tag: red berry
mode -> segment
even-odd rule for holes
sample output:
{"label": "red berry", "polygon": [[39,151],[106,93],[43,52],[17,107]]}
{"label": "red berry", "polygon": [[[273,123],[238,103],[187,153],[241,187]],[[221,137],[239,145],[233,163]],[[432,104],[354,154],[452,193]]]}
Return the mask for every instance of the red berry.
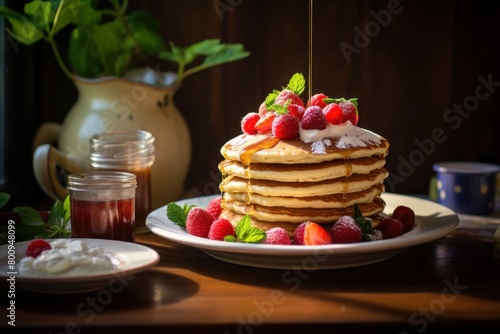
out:
{"label": "red berry", "polygon": [[350,100],[344,100],[346,101],[341,101],[338,103],[343,112],[343,123],[349,121],[354,125],[356,125],[357,124],[359,119],[358,115],[357,106]]}
{"label": "red berry", "polygon": [[286,230],[280,227],[275,227],[266,231],[266,236],[263,242],[261,243],[265,244],[284,245],[292,245],[291,240]]}
{"label": "red berry", "polygon": [[297,119],[301,120],[304,114],[305,110],[306,109],[302,106],[295,104],[290,104],[287,109],[288,109],[289,114],[297,118]]}
{"label": "red berry", "polygon": [[206,209],[214,218],[215,219],[219,218],[220,215],[222,211],[221,203],[223,197],[219,196],[210,201]]}
{"label": "red berry", "polygon": [[244,116],[241,122],[241,127],[242,131],[246,134],[253,135],[257,133],[257,131],[255,127],[256,123],[260,120],[261,117],[257,113],[251,112]]}
{"label": "red berry", "polygon": [[207,238],[209,233],[210,227],[214,220],[213,216],[209,212],[204,209],[200,207],[193,207],[189,212],[186,219],[186,230],[189,234],[200,237]]}
{"label": "red berry", "polygon": [[293,239],[293,243],[297,245],[304,245],[304,232],[305,228],[309,222],[306,222],[302,223],[295,228]]}
{"label": "red berry", "polygon": [[361,229],[352,217],[348,216],[344,216],[339,218],[335,224],[331,228],[330,232],[332,239],[332,243],[347,243],[362,242],[362,233]]}
{"label": "red berry", "polygon": [[26,256],[37,258],[43,251],[51,249],[51,245],[49,243],[42,239],[33,239],[28,245],[25,252]]}
{"label": "red berry", "polygon": [[299,120],[295,117],[289,114],[283,114],[278,116],[273,120],[272,125],[272,133],[274,137],[281,139],[288,139],[295,138],[299,136]]}
{"label": "red berry", "polygon": [[405,206],[397,206],[392,215],[392,217],[400,221],[403,227],[403,231],[406,232],[410,230],[411,230],[414,225],[415,221],[415,215],[414,211],[410,208]]}
{"label": "red berry", "polygon": [[261,117],[265,115],[268,112],[265,102],[262,102],[260,106],[259,105],[259,109],[258,113]]}
{"label": "red berry", "polygon": [[301,125],[303,129],[310,130],[322,130],[326,128],[328,123],[320,107],[313,106],[307,108],[304,113],[304,115],[301,121]]}
{"label": "red berry", "polygon": [[284,89],[279,93],[274,102],[274,104],[282,105],[286,104],[288,100],[290,100],[290,104],[298,104],[296,105],[304,106],[304,104],[300,97],[290,90],[288,89]]}
{"label": "red berry", "polygon": [[272,123],[276,115],[274,112],[268,112],[262,117],[260,119],[255,125],[257,132],[261,134],[270,132],[272,129]]}
{"label": "red berry", "polygon": [[328,98],[328,96],[322,93],[321,93],[311,96],[307,104],[307,107],[312,106],[317,106],[323,109],[323,108],[327,106],[327,103],[323,101],[326,98]]}
{"label": "red berry", "polygon": [[389,239],[397,237],[403,234],[403,227],[400,221],[396,219],[392,218],[385,218],[380,224],[377,228],[382,234],[383,239]]}
{"label": "red berry", "polygon": [[223,241],[225,237],[230,235],[236,237],[234,228],[228,219],[220,218],[220,219],[216,219],[211,225],[208,234],[208,238],[212,240],[216,240]]}
{"label": "red berry", "polygon": [[327,105],[322,111],[328,123],[336,125],[344,123],[343,118],[344,120],[343,112],[339,105],[335,103],[330,103],[332,104]]}
{"label": "red berry", "polygon": [[311,222],[305,226],[304,233],[304,245],[325,245],[331,243],[331,236],[329,232],[324,228],[318,224],[313,222]]}

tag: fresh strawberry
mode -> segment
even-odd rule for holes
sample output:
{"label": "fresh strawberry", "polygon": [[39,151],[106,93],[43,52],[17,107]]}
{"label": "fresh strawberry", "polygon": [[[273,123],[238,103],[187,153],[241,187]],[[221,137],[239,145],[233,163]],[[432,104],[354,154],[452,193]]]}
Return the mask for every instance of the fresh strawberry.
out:
{"label": "fresh strawberry", "polygon": [[265,115],[268,112],[265,102],[262,102],[260,106],[259,105],[259,109],[258,113],[261,117]]}
{"label": "fresh strawberry", "polygon": [[414,225],[415,221],[415,214],[413,210],[410,208],[402,205],[397,207],[396,208],[393,212],[392,217],[400,221],[403,227],[403,231],[406,232],[412,229]]}
{"label": "fresh strawberry", "polygon": [[354,125],[357,125],[359,119],[357,105],[357,98],[353,98],[353,99],[346,100],[344,99],[340,99],[339,105],[343,112],[343,123],[349,121]]}
{"label": "fresh strawberry", "polygon": [[290,104],[287,108],[290,115],[294,116],[295,117],[299,120],[301,120],[303,117],[305,110],[306,109],[302,106],[295,104]]}
{"label": "fresh strawberry", "polygon": [[323,109],[323,108],[327,106],[327,103],[323,101],[324,99],[328,98],[328,96],[322,93],[321,93],[311,96],[307,104],[307,107],[313,106],[317,106]]}
{"label": "fresh strawberry", "polygon": [[276,115],[274,112],[268,112],[262,117],[260,119],[255,125],[255,129],[256,129],[258,133],[262,134],[270,132],[272,129],[272,123]]}
{"label": "fresh strawberry", "polygon": [[304,232],[304,245],[323,245],[330,244],[332,240],[331,241],[331,236],[329,232],[324,228],[318,224],[313,222],[309,222],[305,227]]}
{"label": "fresh strawberry", "polygon": [[349,216],[343,216],[337,220],[330,230],[330,234],[332,239],[332,243],[348,243],[361,242],[363,237],[361,229],[353,218]]}
{"label": "fresh strawberry", "polygon": [[300,97],[292,91],[288,89],[283,89],[278,95],[275,100],[273,104],[284,105],[286,104],[288,100],[290,100],[290,104],[296,104],[304,107],[304,104]]}
{"label": "fresh strawberry", "polygon": [[246,134],[253,135],[257,133],[257,131],[255,127],[256,123],[260,120],[261,116],[257,113],[251,112],[244,116],[241,122],[241,127],[242,131]]}
{"label": "fresh strawberry", "polygon": [[219,196],[210,201],[206,209],[214,218],[215,219],[219,218],[220,215],[222,211],[221,203],[223,197]]}
{"label": "fresh strawberry", "polygon": [[322,130],[326,128],[328,123],[320,107],[313,106],[307,108],[304,113],[304,115],[301,121],[301,125],[303,129],[310,130]]}
{"label": "fresh strawberry", "polygon": [[208,238],[212,240],[216,240],[223,241],[226,236],[231,236],[236,237],[235,230],[229,220],[222,218],[218,219],[216,219],[211,225],[208,234]]}
{"label": "fresh strawberry", "polygon": [[26,256],[37,258],[43,251],[51,249],[51,245],[46,241],[42,239],[33,239],[28,245],[25,252]]}
{"label": "fresh strawberry", "polygon": [[186,218],[186,230],[189,234],[200,237],[207,238],[211,225],[214,221],[214,217],[210,213],[204,209],[200,207],[193,207],[189,212]]}
{"label": "fresh strawberry", "polygon": [[336,103],[332,103],[328,105],[322,110],[322,111],[325,116],[326,120],[331,124],[336,125],[344,123],[344,117],[343,112],[339,105]]}
{"label": "fresh strawberry", "polygon": [[283,114],[278,116],[273,120],[272,125],[272,133],[274,137],[281,139],[288,139],[295,138],[299,136],[299,120],[295,117],[289,114]]}
{"label": "fresh strawberry", "polygon": [[384,240],[385,239],[389,239],[397,237],[403,234],[403,227],[400,221],[396,219],[392,218],[385,218],[380,224],[377,228],[382,234]]}
{"label": "fresh strawberry", "polygon": [[293,244],[300,245],[304,245],[304,234],[305,228],[309,222],[305,222],[300,224],[295,228],[293,239]]}
{"label": "fresh strawberry", "polygon": [[284,245],[292,245],[291,240],[286,230],[280,227],[275,227],[266,231],[266,236],[263,242],[261,243],[265,244]]}

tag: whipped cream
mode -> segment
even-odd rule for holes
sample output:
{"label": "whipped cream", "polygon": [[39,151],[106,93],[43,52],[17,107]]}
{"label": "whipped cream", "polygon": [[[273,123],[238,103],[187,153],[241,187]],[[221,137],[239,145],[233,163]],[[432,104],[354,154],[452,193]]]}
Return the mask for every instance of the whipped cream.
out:
{"label": "whipped cream", "polygon": [[346,134],[352,130],[355,126],[349,121],[340,125],[328,124],[326,128],[322,130],[313,129],[311,130],[306,130],[300,127],[299,132],[300,138],[303,142],[307,143],[311,143],[319,141],[325,138],[329,138],[340,137]]}
{"label": "whipped cream", "polygon": [[59,239],[50,243],[52,249],[43,251],[37,258],[26,257],[21,260],[19,271],[22,275],[39,276],[71,276],[116,269],[110,257],[106,255],[102,249],[98,247],[93,247],[80,240],[64,239]]}

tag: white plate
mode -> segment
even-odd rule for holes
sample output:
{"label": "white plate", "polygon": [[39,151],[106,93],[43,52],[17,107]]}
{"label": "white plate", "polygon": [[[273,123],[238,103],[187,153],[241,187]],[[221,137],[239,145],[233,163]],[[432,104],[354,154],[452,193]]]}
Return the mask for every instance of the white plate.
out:
{"label": "white plate", "polygon": [[92,273],[91,271],[87,275],[71,276],[61,276],[41,277],[21,275],[17,270],[21,259],[25,257],[25,250],[30,241],[27,241],[15,243],[16,265],[16,270],[10,270],[8,263],[8,245],[4,245],[0,246],[0,278],[4,280],[12,276],[15,276],[15,286],[23,289],[35,292],[57,294],[67,294],[88,292],[106,288],[114,289],[121,288],[120,284],[124,287],[127,281],[126,276],[139,272],[157,264],[159,261],[159,256],[157,252],[145,246],[129,242],[99,239],[79,239],[94,247],[99,247],[104,250],[105,254],[109,256],[117,269]]}
{"label": "white plate", "polygon": [[[231,263],[253,267],[277,269],[304,269],[309,270],[342,268],[360,266],[379,262],[387,259],[410,247],[438,239],[452,232],[458,225],[459,220],[456,214],[451,210],[434,202],[407,196],[387,193],[382,196],[387,204],[385,212],[390,213],[399,205],[405,205],[413,209],[417,215],[415,227],[410,231],[399,237],[393,239],[351,244],[337,244],[318,246],[303,246],[293,245],[287,246],[222,242],[193,236],[169,220],[166,215],[166,206],[157,209],[149,214],[145,223],[152,232],[167,239],[198,248],[214,258]],[[176,202],[181,205],[185,203],[205,207],[214,196],[208,196],[188,199]]]}

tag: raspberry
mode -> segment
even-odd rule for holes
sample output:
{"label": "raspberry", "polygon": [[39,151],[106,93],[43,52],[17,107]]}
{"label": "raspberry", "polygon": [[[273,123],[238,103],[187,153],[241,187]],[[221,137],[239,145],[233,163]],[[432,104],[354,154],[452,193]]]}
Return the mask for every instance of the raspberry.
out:
{"label": "raspberry", "polygon": [[307,104],[307,107],[313,106],[317,106],[323,109],[323,108],[327,106],[327,103],[323,101],[326,98],[328,98],[328,96],[322,93],[312,95]]}
{"label": "raspberry", "polygon": [[335,103],[330,103],[332,104],[327,105],[322,111],[328,123],[336,125],[344,123],[343,118],[343,112],[339,105]]}
{"label": "raspberry", "polygon": [[242,131],[246,134],[253,135],[257,133],[257,131],[255,127],[256,124],[260,119],[261,118],[259,114],[252,112],[244,116],[241,122],[241,127]]}
{"label": "raspberry", "polygon": [[206,209],[206,211],[210,213],[214,218],[215,219],[219,218],[220,215],[222,210],[221,204],[222,198],[223,197],[219,196],[210,201]]}
{"label": "raspberry", "polygon": [[274,102],[274,104],[283,105],[285,105],[288,100],[292,100],[290,104],[296,104],[301,106],[305,106],[303,102],[297,94],[288,89],[284,89],[279,93]]}
{"label": "raspberry", "polygon": [[25,252],[26,256],[37,258],[43,251],[51,249],[51,245],[47,242],[45,240],[39,239],[33,239],[28,245]]}
{"label": "raspberry", "polygon": [[216,219],[211,225],[208,234],[208,238],[212,240],[216,240],[223,241],[225,237],[230,235],[236,237],[234,228],[228,219],[220,218],[220,219]]}
{"label": "raspberry", "polygon": [[213,216],[209,212],[202,208],[198,207],[193,207],[189,212],[186,219],[186,230],[189,234],[200,237],[207,238],[209,233],[210,227],[214,220]]}
{"label": "raspberry", "polygon": [[382,234],[383,239],[389,239],[397,237],[403,234],[403,227],[400,221],[396,219],[392,218],[385,218],[380,224],[377,228]]}
{"label": "raspberry", "polygon": [[361,229],[353,218],[349,216],[343,216],[337,220],[330,230],[330,234],[332,238],[332,243],[347,243],[362,242],[362,233]]}
{"label": "raspberry", "polygon": [[405,206],[397,206],[392,215],[392,217],[400,221],[403,227],[403,231],[406,232],[412,229],[413,226],[415,222],[415,215],[414,211],[410,208]]}
{"label": "raspberry", "polygon": [[344,99],[338,103],[343,112],[343,123],[349,121],[355,126],[358,122],[359,117],[358,115],[357,104],[356,100],[358,99],[354,99],[346,100]]}
{"label": "raspberry", "polygon": [[299,136],[299,122],[297,118],[289,114],[278,115],[273,121],[272,124],[272,133],[274,137],[281,139],[288,139],[295,138]]}
{"label": "raspberry", "polygon": [[320,107],[313,106],[307,108],[304,113],[304,115],[301,121],[301,125],[303,129],[310,130],[316,129],[317,130],[324,130],[327,126],[327,121]]}
{"label": "raspberry", "polygon": [[295,104],[290,104],[287,109],[288,109],[289,114],[295,117],[300,120],[301,120],[304,114],[305,108],[302,106]]}
{"label": "raspberry", "polygon": [[292,245],[291,240],[286,230],[280,227],[275,227],[266,231],[266,236],[263,242],[261,243],[265,244],[284,245]]}
{"label": "raspberry", "polygon": [[268,112],[265,102],[262,102],[260,106],[259,105],[259,109],[258,113],[261,117],[265,115]]}
{"label": "raspberry", "polygon": [[257,132],[261,134],[270,132],[272,129],[272,123],[276,115],[274,112],[268,112],[262,117],[260,119],[255,125],[255,130],[256,128]]}
{"label": "raspberry", "polygon": [[306,225],[310,222],[306,222],[302,223],[296,227],[294,232],[293,243],[297,245],[304,245],[304,232]]}
{"label": "raspberry", "polygon": [[304,233],[304,245],[325,245],[331,243],[331,237],[327,230],[326,230],[321,226],[314,222],[310,222],[305,226]]}

